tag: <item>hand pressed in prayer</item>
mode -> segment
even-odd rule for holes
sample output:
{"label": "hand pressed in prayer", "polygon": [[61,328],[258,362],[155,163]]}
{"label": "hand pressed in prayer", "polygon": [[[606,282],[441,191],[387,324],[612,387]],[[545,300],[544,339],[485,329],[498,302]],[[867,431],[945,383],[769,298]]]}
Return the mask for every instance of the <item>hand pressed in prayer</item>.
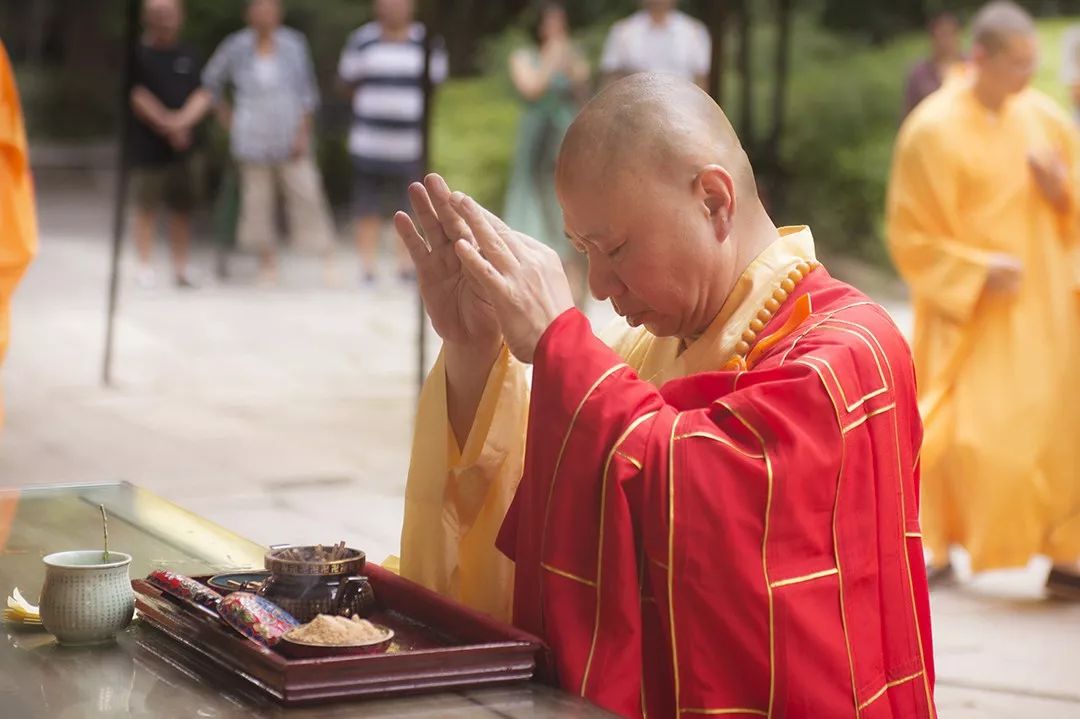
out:
{"label": "hand pressed in prayer", "polygon": [[470,235],[469,228],[451,206],[451,191],[441,176],[433,174],[426,177],[423,184],[414,182],[408,189],[413,210],[423,230],[423,238],[408,213],[398,212],[394,219],[395,228],[409,252],[416,268],[419,288],[435,330],[446,343],[473,348],[497,348],[501,341],[499,328],[493,307],[481,294],[476,283],[469,280],[453,247],[456,240]]}
{"label": "hand pressed in prayer", "polygon": [[1011,255],[1001,253],[992,255],[990,259],[985,286],[985,293],[1002,296],[1013,296],[1019,291],[1023,275],[1023,265],[1019,260]]}
{"label": "hand pressed in prayer", "polygon": [[574,306],[572,294],[560,258],[552,249],[529,237],[512,229],[473,200],[461,193],[454,193],[452,201],[454,208],[467,225],[471,236],[457,241],[454,247],[466,271],[493,307],[508,348],[520,361],[532,363],[537,344],[545,331],[558,316]]}
{"label": "hand pressed in prayer", "polygon": [[1032,153],[1028,159],[1034,179],[1045,199],[1058,209],[1064,211],[1068,209],[1068,167],[1059,153],[1053,153],[1043,160]]}

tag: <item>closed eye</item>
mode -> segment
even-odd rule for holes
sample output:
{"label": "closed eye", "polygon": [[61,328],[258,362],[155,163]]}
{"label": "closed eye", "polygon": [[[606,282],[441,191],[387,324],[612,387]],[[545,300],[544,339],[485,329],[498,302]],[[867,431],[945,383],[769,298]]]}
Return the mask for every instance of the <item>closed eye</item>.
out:
{"label": "closed eye", "polygon": [[564,232],[564,236],[573,249],[577,252],[584,255],[587,254],[587,249],[580,243],[573,238],[568,232]]}

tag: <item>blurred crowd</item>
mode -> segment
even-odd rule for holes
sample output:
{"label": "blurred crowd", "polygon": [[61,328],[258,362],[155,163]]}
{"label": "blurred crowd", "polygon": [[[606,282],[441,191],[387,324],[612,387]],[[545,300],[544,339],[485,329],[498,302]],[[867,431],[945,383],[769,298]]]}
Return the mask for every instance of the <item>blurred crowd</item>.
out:
{"label": "blurred crowd", "polygon": [[[260,257],[260,283],[271,286],[277,281],[278,213],[282,205],[292,244],[325,257],[327,282],[336,282],[334,224],[311,151],[313,126],[320,99],[307,39],[284,24],[281,0],[249,0],[245,28],[227,37],[202,65],[197,51],[184,42],[182,0],[146,0],[131,105],[137,121],[132,153],[135,204],[134,235],[140,266],[137,279],[146,287],[156,283],[151,256],[159,214],[165,211],[175,284],[192,288],[189,260],[192,209],[203,199],[201,164],[205,145],[201,122],[211,112],[228,131],[239,189],[239,210],[235,233],[237,247]],[[424,25],[416,21],[413,0],[374,0],[374,20],[353,31],[342,49],[337,71],[339,89],[350,95],[353,117],[347,140],[353,167],[351,207],[361,265],[361,284],[376,282],[380,239],[392,213],[408,206],[407,187],[425,172],[426,89],[447,79],[447,57],[440,38],[427,38]],[[552,179],[556,152],[566,128],[596,85],[588,60],[572,40],[563,4],[545,1],[527,10],[533,43],[514,52],[508,62],[513,85],[524,104],[505,207],[507,221],[559,250],[582,298],[585,269],[566,243]],[[639,71],[664,71],[687,77],[705,88],[711,63],[711,41],[706,26],[677,9],[675,0],[643,0],[641,11],[614,24],[606,40],[601,65],[601,82]],[[397,273],[402,282],[414,279],[408,255],[398,248]]]}

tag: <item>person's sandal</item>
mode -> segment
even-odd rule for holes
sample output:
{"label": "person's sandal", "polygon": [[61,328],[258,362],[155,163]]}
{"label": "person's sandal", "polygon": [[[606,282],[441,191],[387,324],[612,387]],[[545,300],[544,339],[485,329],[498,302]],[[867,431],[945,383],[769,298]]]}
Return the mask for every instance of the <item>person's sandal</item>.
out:
{"label": "person's sandal", "polygon": [[928,587],[931,589],[946,587],[955,585],[958,579],[952,564],[948,563],[941,566],[927,568],[927,577]]}
{"label": "person's sandal", "polygon": [[1047,578],[1045,588],[1048,595],[1055,598],[1076,601],[1080,601],[1080,573],[1056,568],[1052,568]]}

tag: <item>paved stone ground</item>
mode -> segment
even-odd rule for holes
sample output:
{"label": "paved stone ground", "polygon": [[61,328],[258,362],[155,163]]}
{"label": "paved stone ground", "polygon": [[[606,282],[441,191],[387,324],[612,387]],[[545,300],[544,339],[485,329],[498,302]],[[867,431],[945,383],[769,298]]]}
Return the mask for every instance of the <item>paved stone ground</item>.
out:
{"label": "paved stone ground", "polygon": [[[288,256],[279,289],[259,289],[250,281],[255,267],[240,257],[234,281],[184,293],[167,286],[148,291],[124,282],[117,333],[114,388],[99,385],[108,264],[108,200],[55,188],[41,199],[42,252],[16,297],[12,349],[3,373],[9,419],[0,446],[0,485],[134,481],[259,543],[347,540],[379,558],[396,550],[416,388],[416,302],[412,290],[388,279],[374,289],[360,289],[355,282],[356,259],[344,252],[341,288],[322,288],[320,267],[308,258]],[[1040,588],[1045,567],[1034,565],[1028,571],[997,574],[933,594],[941,716],[948,717],[1080,717],[1080,607],[1043,601]],[[852,273],[890,307],[903,327],[911,321],[905,305],[888,294],[889,283]],[[212,260],[203,253],[197,260],[207,273]],[[607,311],[595,308],[601,322]]]}

